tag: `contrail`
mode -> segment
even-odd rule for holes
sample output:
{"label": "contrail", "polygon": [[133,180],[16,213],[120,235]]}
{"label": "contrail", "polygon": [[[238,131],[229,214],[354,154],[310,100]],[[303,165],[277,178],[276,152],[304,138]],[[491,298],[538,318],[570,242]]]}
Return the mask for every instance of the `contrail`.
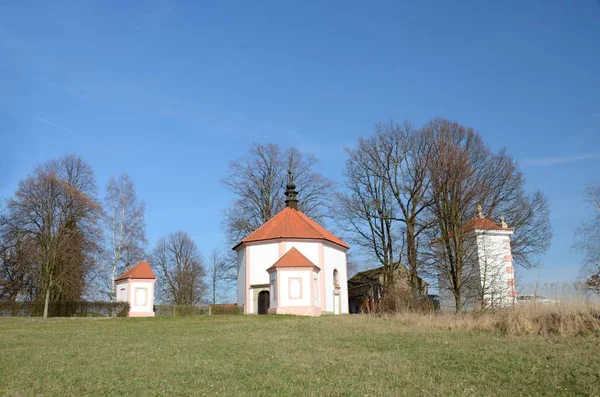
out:
{"label": "contrail", "polygon": [[45,123],[61,130],[70,134],[74,136],[78,136],[80,134],[78,134],[73,131],[61,126],[54,123],[50,121],[39,116],[34,116],[34,118],[41,121]]}

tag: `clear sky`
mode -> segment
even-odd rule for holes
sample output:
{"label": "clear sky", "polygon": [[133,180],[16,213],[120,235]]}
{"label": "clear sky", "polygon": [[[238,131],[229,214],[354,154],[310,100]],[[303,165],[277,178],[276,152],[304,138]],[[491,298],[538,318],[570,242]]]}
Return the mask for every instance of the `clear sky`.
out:
{"label": "clear sky", "polygon": [[600,2],[592,0],[564,1],[492,1],[389,2],[200,2],[150,1],[144,2],[98,1],[33,2],[3,0],[0,6],[0,196],[8,197],[35,165],[71,152],[81,155],[95,170],[102,197],[108,177],[129,172],[147,206],[146,222],[151,247],[159,237],[180,229],[189,232],[205,255],[225,243],[221,227],[222,212],[233,198],[220,183],[230,161],[244,154],[252,142],[272,142],[314,153],[321,161],[321,172],[339,182],[345,161],[344,147],[369,134],[375,121],[408,120],[417,126],[438,115],[478,129],[492,149],[506,147],[519,160],[526,175],[528,189],[541,188],[549,198],[554,236],[551,250],[542,258],[544,269],[525,273],[524,281],[568,281],[578,277],[578,257],[570,251],[575,227],[588,214],[583,195],[584,184],[600,180]]}

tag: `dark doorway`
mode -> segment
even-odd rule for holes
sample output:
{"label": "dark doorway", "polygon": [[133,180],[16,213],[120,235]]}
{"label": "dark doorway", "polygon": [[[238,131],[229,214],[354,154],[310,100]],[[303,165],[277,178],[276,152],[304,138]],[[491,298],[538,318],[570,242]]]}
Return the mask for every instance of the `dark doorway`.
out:
{"label": "dark doorway", "polygon": [[268,310],[270,301],[269,291],[261,291],[258,296],[258,314],[268,314]]}

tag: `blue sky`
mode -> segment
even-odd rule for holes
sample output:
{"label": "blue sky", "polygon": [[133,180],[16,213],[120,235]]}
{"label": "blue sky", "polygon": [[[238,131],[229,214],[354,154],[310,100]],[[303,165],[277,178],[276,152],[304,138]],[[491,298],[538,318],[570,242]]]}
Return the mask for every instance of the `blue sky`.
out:
{"label": "blue sky", "polygon": [[95,170],[102,197],[108,177],[129,172],[147,206],[146,221],[150,243],[175,230],[189,231],[205,255],[225,243],[221,228],[222,211],[233,198],[220,183],[230,161],[244,154],[252,142],[272,142],[314,153],[321,161],[321,172],[339,182],[345,161],[344,147],[369,134],[375,121],[408,120],[417,126],[438,115],[478,129],[492,149],[506,147],[520,161],[529,189],[540,188],[549,198],[554,236],[551,249],[542,259],[544,269],[522,273],[523,281],[568,281],[578,277],[578,257],[570,251],[574,229],[588,212],[583,195],[584,184],[600,180],[600,1],[583,1],[421,2],[414,4],[398,2],[174,2],[46,2],[2,1],[0,10],[0,196],[8,197],[35,165],[67,153],[79,153]]}

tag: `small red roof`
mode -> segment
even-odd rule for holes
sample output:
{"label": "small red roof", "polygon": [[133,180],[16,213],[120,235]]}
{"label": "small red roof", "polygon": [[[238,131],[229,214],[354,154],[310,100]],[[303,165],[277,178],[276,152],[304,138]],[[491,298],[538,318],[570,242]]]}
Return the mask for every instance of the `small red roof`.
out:
{"label": "small red roof", "polygon": [[267,271],[277,268],[314,268],[319,269],[316,265],[307,258],[298,250],[293,246],[289,251],[284,254],[280,259],[276,261],[274,265],[267,269]]}
{"label": "small red roof", "polygon": [[472,230],[502,230],[511,231],[515,229],[509,228],[505,228],[497,224],[490,219],[486,218],[475,217],[466,222],[463,227],[464,232]]}
{"label": "small red roof", "polygon": [[127,279],[156,279],[156,278],[150,266],[147,262],[141,261],[131,268],[123,273],[116,277],[115,281]]}
{"label": "small red roof", "polygon": [[[468,232],[474,230],[493,230],[510,231],[514,231],[514,228],[503,227],[497,224],[488,218],[476,216],[465,223],[462,228],[462,232]],[[442,237],[433,240],[433,243],[440,242],[442,239]],[[449,232],[447,235],[448,237],[452,237],[454,233]]]}
{"label": "small red roof", "polygon": [[349,245],[321,226],[300,211],[289,207],[286,207],[276,215],[236,245],[234,249],[244,243],[284,238],[297,239],[319,239],[328,241],[344,248],[349,249]]}

